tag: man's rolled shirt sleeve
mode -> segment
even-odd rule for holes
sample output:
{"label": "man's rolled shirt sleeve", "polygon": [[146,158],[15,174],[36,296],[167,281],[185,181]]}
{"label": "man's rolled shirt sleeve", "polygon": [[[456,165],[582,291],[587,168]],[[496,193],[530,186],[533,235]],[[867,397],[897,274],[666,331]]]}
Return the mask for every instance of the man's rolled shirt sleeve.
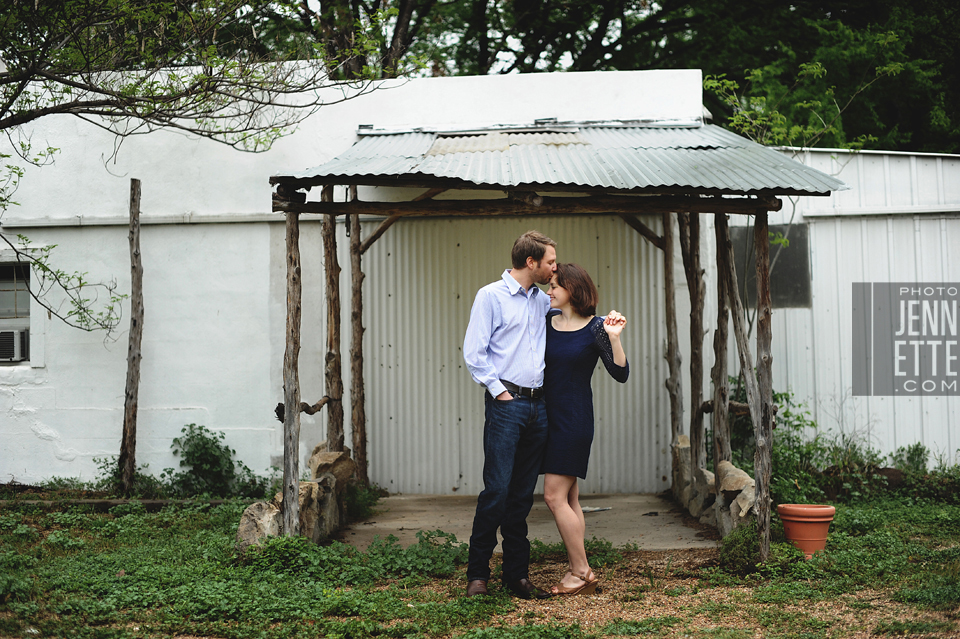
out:
{"label": "man's rolled shirt sleeve", "polygon": [[497,326],[496,299],[487,289],[481,289],[477,294],[472,308],[463,346],[463,352],[466,365],[474,381],[484,386],[494,398],[506,390],[500,380],[499,374],[490,358],[490,340]]}

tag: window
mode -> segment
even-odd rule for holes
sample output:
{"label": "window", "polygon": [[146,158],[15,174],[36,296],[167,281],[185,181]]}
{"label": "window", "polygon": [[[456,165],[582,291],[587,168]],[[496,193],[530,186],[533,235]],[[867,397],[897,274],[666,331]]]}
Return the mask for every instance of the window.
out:
{"label": "window", "polygon": [[[811,308],[812,298],[809,253],[809,228],[805,223],[791,225],[769,225],[771,241],[769,249],[772,268],[770,275],[771,303],[772,308]],[[754,245],[754,228],[750,227],[731,227],[731,239],[734,251],[741,298],[745,307],[752,308],[756,305],[756,267]],[[777,243],[776,238],[786,238],[788,246]]]}
{"label": "window", "polygon": [[0,263],[0,362],[13,362],[29,360],[30,299],[29,288],[30,269],[28,264],[16,262]]}

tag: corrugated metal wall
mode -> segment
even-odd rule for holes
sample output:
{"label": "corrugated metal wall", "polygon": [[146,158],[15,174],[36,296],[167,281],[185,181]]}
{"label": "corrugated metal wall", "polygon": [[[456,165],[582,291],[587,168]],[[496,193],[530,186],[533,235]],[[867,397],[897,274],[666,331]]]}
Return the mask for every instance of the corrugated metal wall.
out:
{"label": "corrugated metal wall", "polygon": [[852,395],[852,283],[857,282],[960,282],[960,156],[948,156],[869,152],[807,151],[798,158],[816,168],[837,175],[852,188],[825,198],[785,199],[783,211],[771,216],[771,223],[804,222],[809,224],[813,305],[811,309],[775,309],[773,317],[774,379],[775,389],[791,389],[798,399],[805,401],[822,430],[864,435],[873,446],[886,453],[919,441],[936,453],[956,459],[960,445],[960,397],[856,397]]}
{"label": "corrugated metal wall", "polygon": [[[483,407],[483,390],[472,381],[462,361],[462,342],[476,290],[495,279],[510,265],[509,253],[516,236],[534,227],[558,241],[559,260],[578,262],[590,271],[600,290],[602,313],[613,307],[627,315],[630,322],[623,342],[633,371],[626,385],[617,384],[599,367],[594,379],[597,431],[588,478],[582,485],[583,492],[657,492],[669,487],[669,408],[663,388],[666,372],[663,357],[662,255],[616,217],[566,217],[562,218],[403,220],[392,227],[364,256],[365,340],[367,407],[371,480],[393,492],[475,494],[481,490]],[[344,367],[350,331],[344,319]],[[379,221],[364,222],[365,236]],[[646,224],[658,230],[660,220],[648,219]]]}

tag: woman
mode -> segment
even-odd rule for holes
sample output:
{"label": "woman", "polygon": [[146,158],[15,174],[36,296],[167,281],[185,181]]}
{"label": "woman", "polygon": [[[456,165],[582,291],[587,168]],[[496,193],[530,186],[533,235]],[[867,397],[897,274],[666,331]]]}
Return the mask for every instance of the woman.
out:
{"label": "woman", "polygon": [[583,513],[579,503],[578,478],[585,478],[594,431],[594,422],[591,380],[598,358],[602,358],[609,375],[623,384],[629,375],[628,363],[619,338],[627,320],[619,313],[613,310],[604,318],[594,316],[598,300],[597,290],[588,273],[580,265],[559,263],[550,285],[551,308],[547,317],[547,324],[544,383],[549,436],[543,467],[545,500],[554,517],[568,553],[569,569],[560,582],[552,589],[554,594],[593,594],[599,581],[588,564],[584,546],[585,525]]}

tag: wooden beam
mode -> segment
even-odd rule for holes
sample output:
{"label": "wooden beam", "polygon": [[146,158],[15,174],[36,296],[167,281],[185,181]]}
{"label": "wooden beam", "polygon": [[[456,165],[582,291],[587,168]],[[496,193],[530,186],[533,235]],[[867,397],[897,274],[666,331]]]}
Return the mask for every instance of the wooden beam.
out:
{"label": "wooden beam", "polygon": [[311,201],[302,203],[273,200],[274,212],[291,212],[333,215],[357,214],[389,217],[396,216],[413,216],[424,217],[560,215],[615,215],[619,214],[644,215],[670,213],[678,211],[702,213],[754,214],[758,209],[779,210],[782,204],[778,198],[716,198],[669,196],[591,196],[587,197],[543,197],[543,205],[537,206],[509,199],[471,200],[438,200],[403,202],[353,202]]}
{"label": "wooden beam", "polygon": [[284,457],[282,515],[283,535],[290,537],[299,535],[299,471],[300,393],[298,371],[298,360],[300,347],[301,301],[302,288],[299,243],[299,222],[297,213],[288,213],[286,217],[286,303],[287,307],[286,336],[283,371],[284,409]]}
{"label": "wooden beam", "polygon": [[772,378],[772,321],[768,224],[768,215],[766,210],[758,210],[755,222],[754,237],[756,256],[757,307],[757,371],[760,406],[760,421],[753,423],[756,443],[755,461],[756,503],[758,526],[760,533],[760,561],[764,563],[768,560],[770,552],[771,497],[770,486],[772,473],[771,454],[773,417]]}
{"label": "wooden beam", "polygon": [[628,225],[639,233],[652,244],[661,250],[664,250],[664,242],[662,237],[657,235],[648,227],[637,219],[636,215],[630,214],[620,214],[620,216]]}

